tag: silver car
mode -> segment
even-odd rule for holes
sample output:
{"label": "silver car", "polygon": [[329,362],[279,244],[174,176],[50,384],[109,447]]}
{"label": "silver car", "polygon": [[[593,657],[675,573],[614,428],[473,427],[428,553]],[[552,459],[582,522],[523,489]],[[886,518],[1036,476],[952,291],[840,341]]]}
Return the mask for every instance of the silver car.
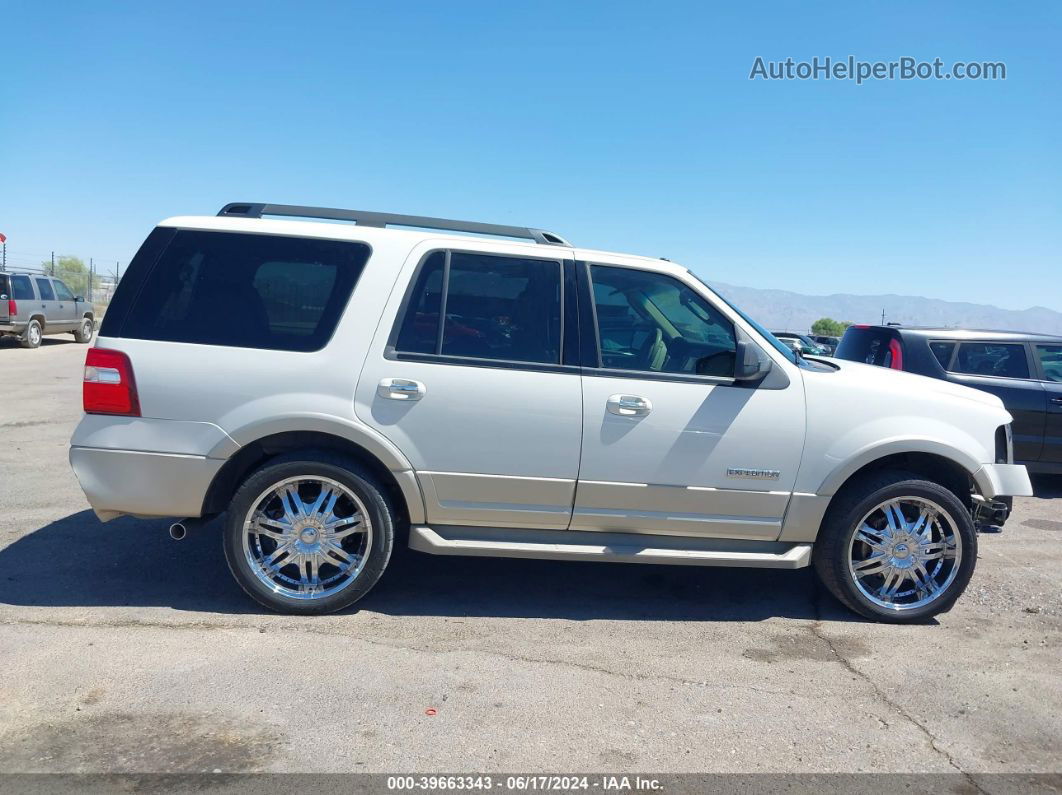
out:
{"label": "silver car", "polygon": [[913,621],[948,609],[968,584],[978,555],[974,520],[1005,496],[1032,493],[1025,467],[1012,464],[1010,416],[995,396],[938,380],[853,363],[802,359],[685,269],[668,261],[576,248],[556,234],[530,228],[283,205],[235,204],[213,217],[173,217],[154,229],[124,274],[85,364],[83,419],[71,440],[70,461],[91,505],[103,521],[122,515],[175,517],[173,536],[221,514],[223,550],[234,576],[251,597],[273,609],[296,613],[327,613],[355,603],[379,580],[397,542],[426,553],[689,565],[794,568],[813,565],[828,589],[853,610],[881,620]]}

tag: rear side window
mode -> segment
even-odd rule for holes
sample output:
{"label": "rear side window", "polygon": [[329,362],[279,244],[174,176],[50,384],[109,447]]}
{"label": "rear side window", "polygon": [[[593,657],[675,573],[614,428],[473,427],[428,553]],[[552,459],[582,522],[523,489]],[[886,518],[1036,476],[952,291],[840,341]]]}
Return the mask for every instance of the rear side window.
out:
{"label": "rear side window", "polygon": [[959,347],[953,372],[976,375],[1016,378],[1029,378],[1029,369],[1025,345],[988,342],[962,342]]}
{"label": "rear side window", "polygon": [[41,301],[50,301],[55,300],[55,295],[49,280],[44,278],[35,279],[40,297]]}
{"label": "rear side window", "polygon": [[[845,333],[835,354],[837,358],[880,366],[891,367],[893,363],[892,359],[898,347],[903,350],[897,334],[883,329],[850,327]],[[897,346],[889,345],[893,340],[897,340]]]}
{"label": "rear side window", "polygon": [[561,263],[557,261],[442,251],[430,255],[422,264],[400,320],[394,346],[395,352],[429,354],[500,361],[559,364],[561,348]]}
{"label": "rear side window", "polygon": [[942,368],[946,370],[948,369],[956,343],[947,341],[934,341],[929,343],[930,350]]}
{"label": "rear side window", "polygon": [[33,300],[35,297],[30,278],[24,275],[10,275],[11,289],[11,298],[18,300]]}
{"label": "rear side window", "polygon": [[140,339],[292,351],[315,351],[323,347],[331,336],[369,256],[369,247],[362,243],[237,233],[178,230],[145,276],[132,281],[141,283],[139,292],[128,307],[119,332],[105,327],[107,334]]}
{"label": "rear side window", "polygon": [[1045,380],[1053,382],[1062,382],[1062,345],[1035,345],[1037,355],[1040,361],[1043,374]]}

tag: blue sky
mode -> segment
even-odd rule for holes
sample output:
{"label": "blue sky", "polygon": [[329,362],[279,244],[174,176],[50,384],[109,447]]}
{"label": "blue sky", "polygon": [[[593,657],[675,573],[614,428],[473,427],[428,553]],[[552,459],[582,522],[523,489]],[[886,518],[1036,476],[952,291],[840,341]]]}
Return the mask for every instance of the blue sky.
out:
{"label": "blue sky", "polygon": [[[582,245],[672,258],[711,280],[812,293],[907,293],[1017,307],[1062,306],[1062,3],[1040,3],[610,3],[604,4],[224,2],[37,3],[0,1],[0,232],[7,234],[9,264],[31,264],[53,251],[126,263],[155,221],[174,214],[212,214],[228,201],[266,201],[373,209],[537,226],[555,230]],[[753,61],[851,56],[864,60],[1005,61],[1006,81],[749,81]]]}

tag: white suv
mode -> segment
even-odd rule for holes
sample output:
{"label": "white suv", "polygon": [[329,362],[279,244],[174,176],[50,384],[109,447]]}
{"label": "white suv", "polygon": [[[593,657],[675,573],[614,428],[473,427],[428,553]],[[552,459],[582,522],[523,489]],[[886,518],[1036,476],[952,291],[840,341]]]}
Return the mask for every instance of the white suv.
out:
{"label": "white suv", "polygon": [[802,359],[681,266],[666,261],[576,248],[552,233],[526,228],[284,205],[233,204],[214,217],[179,217],[162,222],[148,237],[122,280],[85,364],[85,416],[71,439],[70,461],[91,505],[103,521],[120,515],[188,517],[186,525],[225,512],[223,547],[232,573],[249,595],[269,608],[299,614],[343,609],[365,595],[384,572],[397,538],[426,553],[719,566],[814,568],[830,591],[853,610],[878,620],[915,621],[948,609],[964,589],[975,568],[978,512],[998,510],[1000,496],[1032,494],[1026,468],[1011,463],[1010,416],[993,395],[937,380],[845,361]]}

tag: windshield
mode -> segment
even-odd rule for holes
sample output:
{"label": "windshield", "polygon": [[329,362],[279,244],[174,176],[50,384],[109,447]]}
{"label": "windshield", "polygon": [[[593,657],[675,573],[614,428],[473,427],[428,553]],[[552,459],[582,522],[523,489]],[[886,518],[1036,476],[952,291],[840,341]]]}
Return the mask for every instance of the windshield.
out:
{"label": "windshield", "polygon": [[[786,345],[780,341],[760,324],[731,302],[723,295],[713,290],[713,293],[744,320],[756,329],[763,337],[769,343],[788,360],[792,363],[797,364],[796,354]],[[688,271],[696,280],[710,289],[712,289],[705,281],[691,271]]]}

